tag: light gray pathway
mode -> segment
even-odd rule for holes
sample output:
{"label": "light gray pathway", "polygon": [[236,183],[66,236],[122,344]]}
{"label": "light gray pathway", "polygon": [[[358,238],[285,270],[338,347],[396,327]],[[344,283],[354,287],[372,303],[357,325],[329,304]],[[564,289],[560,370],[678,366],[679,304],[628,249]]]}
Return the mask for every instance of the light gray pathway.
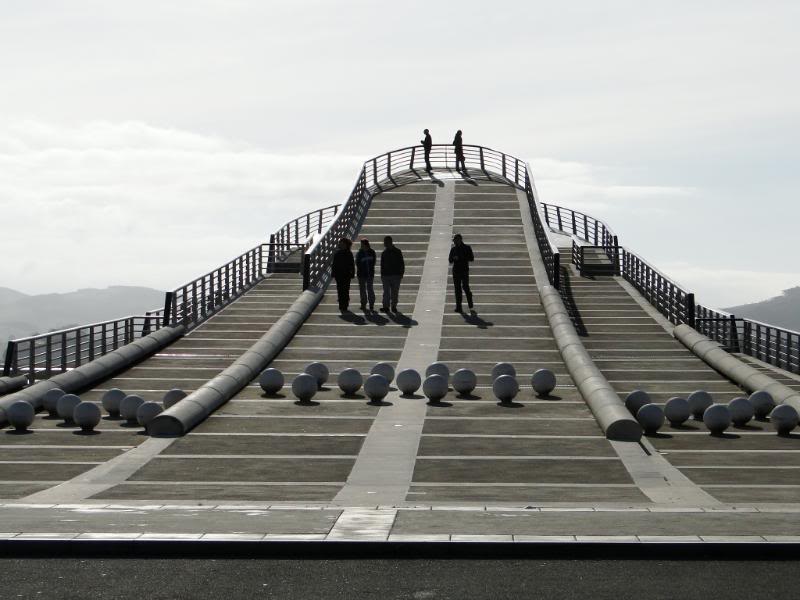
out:
{"label": "light gray pathway", "polygon": [[[370,429],[345,485],[334,500],[351,506],[398,503],[404,501],[410,486],[427,408],[424,399],[401,399],[399,392],[394,392],[385,399],[392,405],[381,408]],[[409,331],[398,364],[397,372],[407,368],[414,368],[423,376],[427,366],[436,360],[439,348],[448,274],[448,256],[451,243],[454,209],[454,183],[450,180],[437,190],[429,244],[423,266],[421,279],[412,319],[419,324]]]}

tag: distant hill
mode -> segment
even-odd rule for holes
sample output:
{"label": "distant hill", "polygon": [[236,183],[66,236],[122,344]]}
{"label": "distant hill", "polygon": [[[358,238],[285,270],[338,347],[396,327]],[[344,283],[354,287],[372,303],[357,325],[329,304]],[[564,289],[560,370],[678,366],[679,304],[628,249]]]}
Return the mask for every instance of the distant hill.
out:
{"label": "distant hill", "polygon": [[791,330],[800,331],[800,285],[783,291],[782,295],[760,302],[727,308],[723,310],[734,314],[738,317],[745,317]]}
{"label": "distant hill", "polygon": [[150,288],[127,286],[113,286],[103,289],[88,288],[62,294],[27,295],[8,288],[0,288],[0,355],[4,355],[7,340],[56,330],[72,326],[108,320],[133,314],[142,314],[146,311],[163,306],[164,292]]}

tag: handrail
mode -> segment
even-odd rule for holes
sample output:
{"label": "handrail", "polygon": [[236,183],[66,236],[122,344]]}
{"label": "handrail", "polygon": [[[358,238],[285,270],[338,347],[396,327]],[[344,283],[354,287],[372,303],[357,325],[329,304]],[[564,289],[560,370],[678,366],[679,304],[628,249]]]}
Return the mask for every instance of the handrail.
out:
{"label": "handrail", "polygon": [[163,327],[181,324],[188,329],[195,327],[226,305],[243,294],[275,269],[278,263],[286,262],[295,251],[305,249],[308,238],[312,235],[321,233],[333,220],[339,209],[338,204],[312,211],[288,222],[270,236],[270,242],[259,244],[219,267],[166,293],[164,307],[148,311],[143,315],[131,315],[103,322],[83,325],[9,341],[7,347],[3,364],[3,376],[28,375],[29,382],[80,366]]}
{"label": "handrail", "polygon": [[[325,287],[330,278],[330,263],[339,239],[343,237],[352,238],[363,220],[375,194],[413,182],[422,180],[425,166],[423,146],[409,146],[381,154],[365,162],[348,199],[328,229],[307,250],[303,258],[304,289]],[[550,283],[558,289],[560,273],[560,255],[551,233],[545,225],[545,219],[529,165],[516,157],[480,145],[463,145],[464,163],[468,170],[478,170],[488,177],[497,176],[498,180],[525,191],[533,219],[538,245],[545,263]],[[457,166],[453,146],[449,144],[436,144],[431,147],[430,162],[433,169],[451,169]]]}
{"label": "handrail", "polygon": [[[730,352],[740,352],[791,372],[800,374],[800,332],[745,318],[738,318],[733,314],[695,304],[695,295],[628,249],[619,247],[617,235],[602,221],[591,216],[565,207],[548,204],[543,204],[546,223],[552,229],[571,234],[598,247],[603,246],[618,268],[618,273],[630,283],[656,308],[675,325],[685,323],[704,335],[716,341]],[[619,259],[614,262],[612,250],[619,254]],[[582,259],[573,256],[573,261]],[[576,251],[573,241],[573,255]]]}

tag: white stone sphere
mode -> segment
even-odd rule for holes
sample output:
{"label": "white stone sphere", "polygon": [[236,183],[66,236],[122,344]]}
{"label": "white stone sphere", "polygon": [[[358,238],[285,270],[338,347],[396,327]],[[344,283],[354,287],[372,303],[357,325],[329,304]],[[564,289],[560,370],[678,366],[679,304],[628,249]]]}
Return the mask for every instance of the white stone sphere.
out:
{"label": "white stone sphere", "polygon": [[753,407],[755,417],[759,419],[765,419],[772,411],[777,406],[772,396],[767,391],[760,390],[753,393],[749,396],[749,400]]}
{"label": "white stone sphere", "polygon": [[390,383],[386,377],[380,374],[376,373],[369,376],[364,383],[364,392],[369,397],[371,402],[380,402],[389,393]]}
{"label": "white stone sphere", "polygon": [[550,369],[539,369],[532,375],[531,384],[535,392],[539,396],[547,396],[555,389],[557,382],[555,374]]}
{"label": "white stone sphere", "polygon": [[643,406],[636,412],[636,418],[644,430],[648,434],[654,434],[663,426],[665,419],[664,411],[662,410],[660,406],[651,403]]}
{"label": "white stone sphere", "polygon": [[682,425],[691,415],[691,413],[688,401],[684,398],[678,397],[672,397],[665,404],[664,411],[664,415],[671,425],[676,426]]}
{"label": "white stone sphere", "polygon": [[276,395],[283,387],[285,383],[284,375],[278,369],[272,368],[268,368],[259,375],[259,384],[264,392],[269,395]]}
{"label": "white stone sphere", "polygon": [[452,381],[453,388],[460,394],[465,395],[469,395],[475,388],[477,384],[477,378],[474,372],[468,369],[459,369],[453,374]]}
{"label": "white stone sphere", "polygon": [[159,414],[163,411],[162,407],[156,402],[143,402],[138,408],[136,414],[136,419],[140,426],[145,427]]}
{"label": "white stone sphere", "polygon": [[505,403],[510,402],[515,398],[519,391],[519,385],[516,379],[510,375],[502,375],[493,381],[492,389],[496,398]]}
{"label": "white stone sphere", "polygon": [[363,382],[363,378],[359,371],[353,368],[346,368],[339,373],[337,382],[340,389],[347,395],[354,395],[362,386]]}
{"label": "white stone sphere", "polygon": [[780,404],[773,409],[769,416],[772,425],[779,435],[788,435],[798,424],[798,414],[795,408],[787,404]]}
{"label": "white stone sphere", "polygon": [[184,391],[178,388],[174,388],[166,392],[162,400],[163,406],[165,410],[173,406],[183,399],[189,395]]}
{"label": "white stone sphere", "polygon": [[508,375],[512,377],[516,377],[516,370],[512,364],[505,362],[500,362],[495,365],[492,369],[491,374],[491,378],[493,382],[495,380],[502,375]]}
{"label": "white stone sphere", "polygon": [[130,423],[137,423],[137,418],[136,414],[140,405],[144,403],[144,399],[137,395],[128,395],[120,402],[120,416]]}
{"label": "white stone sphere", "polygon": [[754,417],[754,408],[748,399],[743,397],[736,397],[727,404],[730,411],[733,424],[737,426],[742,426],[749,422]]}
{"label": "white stone sphere", "polygon": [[625,401],[625,406],[634,417],[637,415],[639,409],[644,406],[651,403],[651,399],[649,394],[642,390],[634,390],[627,395]]}
{"label": "white stone sphere", "polygon": [[92,402],[81,402],[73,409],[73,421],[84,431],[92,431],[100,422],[102,414],[99,406]]}
{"label": "white stone sphere", "polygon": [[427,378],[433,375],[439,375],[445,379],[445,381],[449,383],[449,379],[450,373],[449,369],[445,363],[441,362],[436,362],[429,365],[426,369],[425,374],[426,378]]}
{"label": "white stone sphere", "polygon": [[382,375],[390,383],[394,380],[395,374],[395,370],[391,363],[385,362],[381,362],[374,365],[370,371],[371,376],[375,374]]}
{"label": "white stone sphere", "polygon": [[66,394],[65,392],[59,388],[54,388],[47,391],[43,397],[43,407],[49,412],[50,416],[58,416],[57,409],[57,403],[59,398]]}
{"label": "white stone sphere", "polygon": [[422,386],[422,380],[420,375],[415,369],[405,369],[397,375],[396,382],[397,386],[402,393],[406,395],[412,395]]}
{"label": "white stone sphere", "polygon": [[433,374],[426,377],[422,387],[424,395],[428,398],[430,402],[438,402],[447,395],[448,389],[448,382],[446,378],[440,374]]}
{"label": "white stone sphere", "polygon": [[723,404],[713,404],[704,410],[703,417],[703,422],[712,434],[720,434],[726,430],[731,424],[731,413],[727,406]]}
{"label": "white stone sphere", "polygon": [[304,371],[305,373],[313,376],[317,382],[318,388],[322,387],[328,379],[329,375],[329,370],[327,366],[320,362],[315,362],[306,366]]}
{"label": "white stone sphere", "polygon": [[319,389],[318,379],[312,375],[307,373],[304,373],[299,375],[293,380],[291,389],[293,394],[302,402],[307,402],[311,400]]}
{"label": "white stone sphere", "polygon": [[695,419],[702,420],[705,412],[713,404],[713,398],[709,393],[703,390],[699,390],[691,393],[688,398],[690,410]]}
{"label": "white stone sphere", "polygon": [[103,394],[101,401],[103,407],[110,416],[118,416],[120,412],[120,406],[121,402],[127,395],[125,392],[117,388],[112,388]]}
{"label": "white stone sphere", "polygon": [[73,422],[73,413],[74,409],[81,401],[77,395],[71,394],[65,394],[58,399],[57,408],[58,416],[68,423]]}
{"label": "white stone sphere", "polygon": [[25,431],[33,423],[35,416],[35,410],[29,402],[23,400],[21,401],[16,401],[6,408],[6,418],[13,427],[18,431]]}

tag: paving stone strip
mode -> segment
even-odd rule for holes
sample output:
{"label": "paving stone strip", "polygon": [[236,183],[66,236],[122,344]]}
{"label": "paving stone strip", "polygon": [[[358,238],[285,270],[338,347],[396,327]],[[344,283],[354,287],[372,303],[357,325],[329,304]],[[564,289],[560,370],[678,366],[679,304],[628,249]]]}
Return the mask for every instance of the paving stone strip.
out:
{"label": "paving stone strip", "polygon": [[[388,396],[392,405],[381,408],[366,438],[346,484],[335,498],[337,502],[350,506],[379,503],[384,504],[403,501],[408,493],[427,409],[424,400],[402,399],[397,391]],[[419,289],[412,318],[418,324],[407,334],[396,372],[412,367],[423,376],[428,365],[436,360],[439,348],[446,291],[448,256],[451,243],[454,208],[454,183],[450,180],[437,190],[432,226]]]}

